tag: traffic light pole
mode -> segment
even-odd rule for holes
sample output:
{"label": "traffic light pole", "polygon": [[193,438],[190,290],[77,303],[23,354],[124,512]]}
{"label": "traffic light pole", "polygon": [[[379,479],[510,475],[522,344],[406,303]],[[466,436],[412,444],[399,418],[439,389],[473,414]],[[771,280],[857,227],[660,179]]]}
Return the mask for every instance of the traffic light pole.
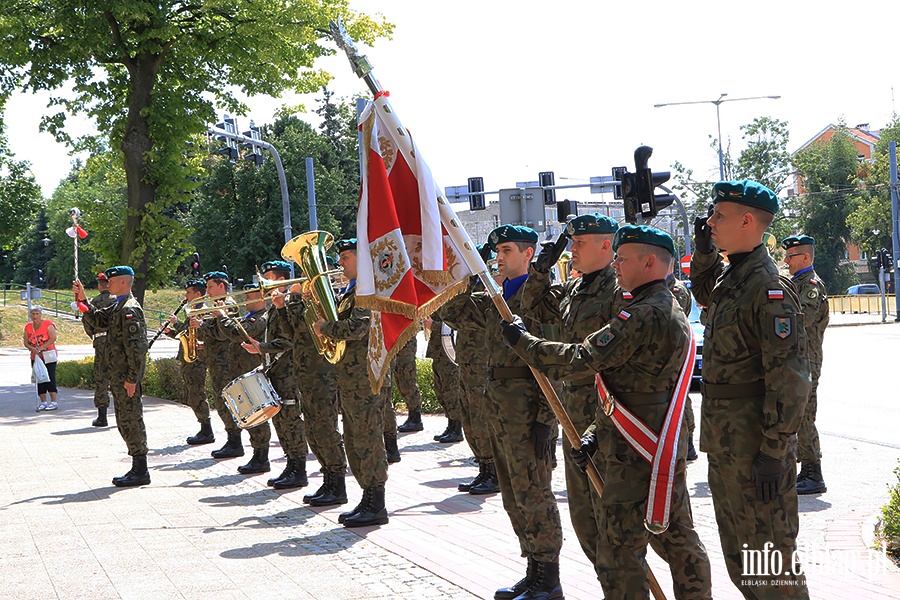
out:
{"label": "traffic light pole", "polygon": [[900,207],[898,207],[898,175],[897,152],[897,143],[892,140],[889,144],[890,179],[890,183],[892,214],[892,250],[894,281],[895,309],[895,322],[900,322],[900,278],[900,269],[898,266],[900,259]]}

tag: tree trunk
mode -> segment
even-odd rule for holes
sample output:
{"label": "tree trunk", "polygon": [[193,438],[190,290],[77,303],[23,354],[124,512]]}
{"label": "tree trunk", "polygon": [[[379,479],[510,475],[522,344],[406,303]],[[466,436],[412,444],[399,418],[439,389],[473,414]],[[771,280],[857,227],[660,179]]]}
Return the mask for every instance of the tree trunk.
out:
{"label": "tree trunk", "polygon": [[139,256],[132,256],[138,245],[141,222],[147,207],[154,202],[157,185],[149,176],[147,165],[153,145],[147,119],[143,114],[144,110],[149,108],[152,98],[152,91],[158,75],[159,56],[138,57],[129,69],[131,85],[125,131],[122,141],[127,188],[127,211],[120,258],[124,264],[129,264],[135,271],[133,294],[142,304],[147,285],[148,257],[150,253],[150,244],[145,241],[145,248]]}

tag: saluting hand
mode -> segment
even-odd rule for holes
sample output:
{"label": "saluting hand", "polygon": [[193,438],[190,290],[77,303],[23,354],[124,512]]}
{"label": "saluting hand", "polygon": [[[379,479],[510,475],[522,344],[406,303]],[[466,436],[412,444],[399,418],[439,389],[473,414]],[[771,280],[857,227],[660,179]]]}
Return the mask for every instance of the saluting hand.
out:
{"label": "saluting hand", "polygon": [[708,254],[713,252],[715,248],[711,235],[711,229],[708,224],[708,218],[714,213],[714,207],[710,205],[708,213],[706,217],[696,217],[694,221],[694,243],[696,251],[702,254]]}

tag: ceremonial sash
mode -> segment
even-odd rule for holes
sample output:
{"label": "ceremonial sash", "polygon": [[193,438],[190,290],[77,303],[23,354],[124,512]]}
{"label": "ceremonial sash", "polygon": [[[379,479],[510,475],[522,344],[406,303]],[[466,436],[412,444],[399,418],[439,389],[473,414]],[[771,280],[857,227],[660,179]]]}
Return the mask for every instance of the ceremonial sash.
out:
{"label": "ceremonial sash", "polygon": [[668,528],[679,436],[696,353],[694,337],[691,330],[688,350],[671,400],[661,430],[658,435],[625,406],[618,404],[599,373],[595,377],[602,409],[632,448],[652,466],[645,522],[645,527],[654,534],[660,534]]}

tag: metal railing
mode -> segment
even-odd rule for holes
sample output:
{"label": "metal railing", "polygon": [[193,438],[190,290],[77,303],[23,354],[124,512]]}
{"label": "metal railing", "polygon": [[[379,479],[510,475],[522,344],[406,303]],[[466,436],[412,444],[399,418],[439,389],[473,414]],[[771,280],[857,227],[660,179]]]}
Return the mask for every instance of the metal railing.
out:
{"label": "metal railing", "polygon": [[[848,295],[832,296],[828,298],[829,304],[829,311],[833,313],[861,313],[880,314],[882,307],[880,294],[868,294],[866,295]],[[886,295],[887,312],[896,314],[896,301],[894,295]]]}

